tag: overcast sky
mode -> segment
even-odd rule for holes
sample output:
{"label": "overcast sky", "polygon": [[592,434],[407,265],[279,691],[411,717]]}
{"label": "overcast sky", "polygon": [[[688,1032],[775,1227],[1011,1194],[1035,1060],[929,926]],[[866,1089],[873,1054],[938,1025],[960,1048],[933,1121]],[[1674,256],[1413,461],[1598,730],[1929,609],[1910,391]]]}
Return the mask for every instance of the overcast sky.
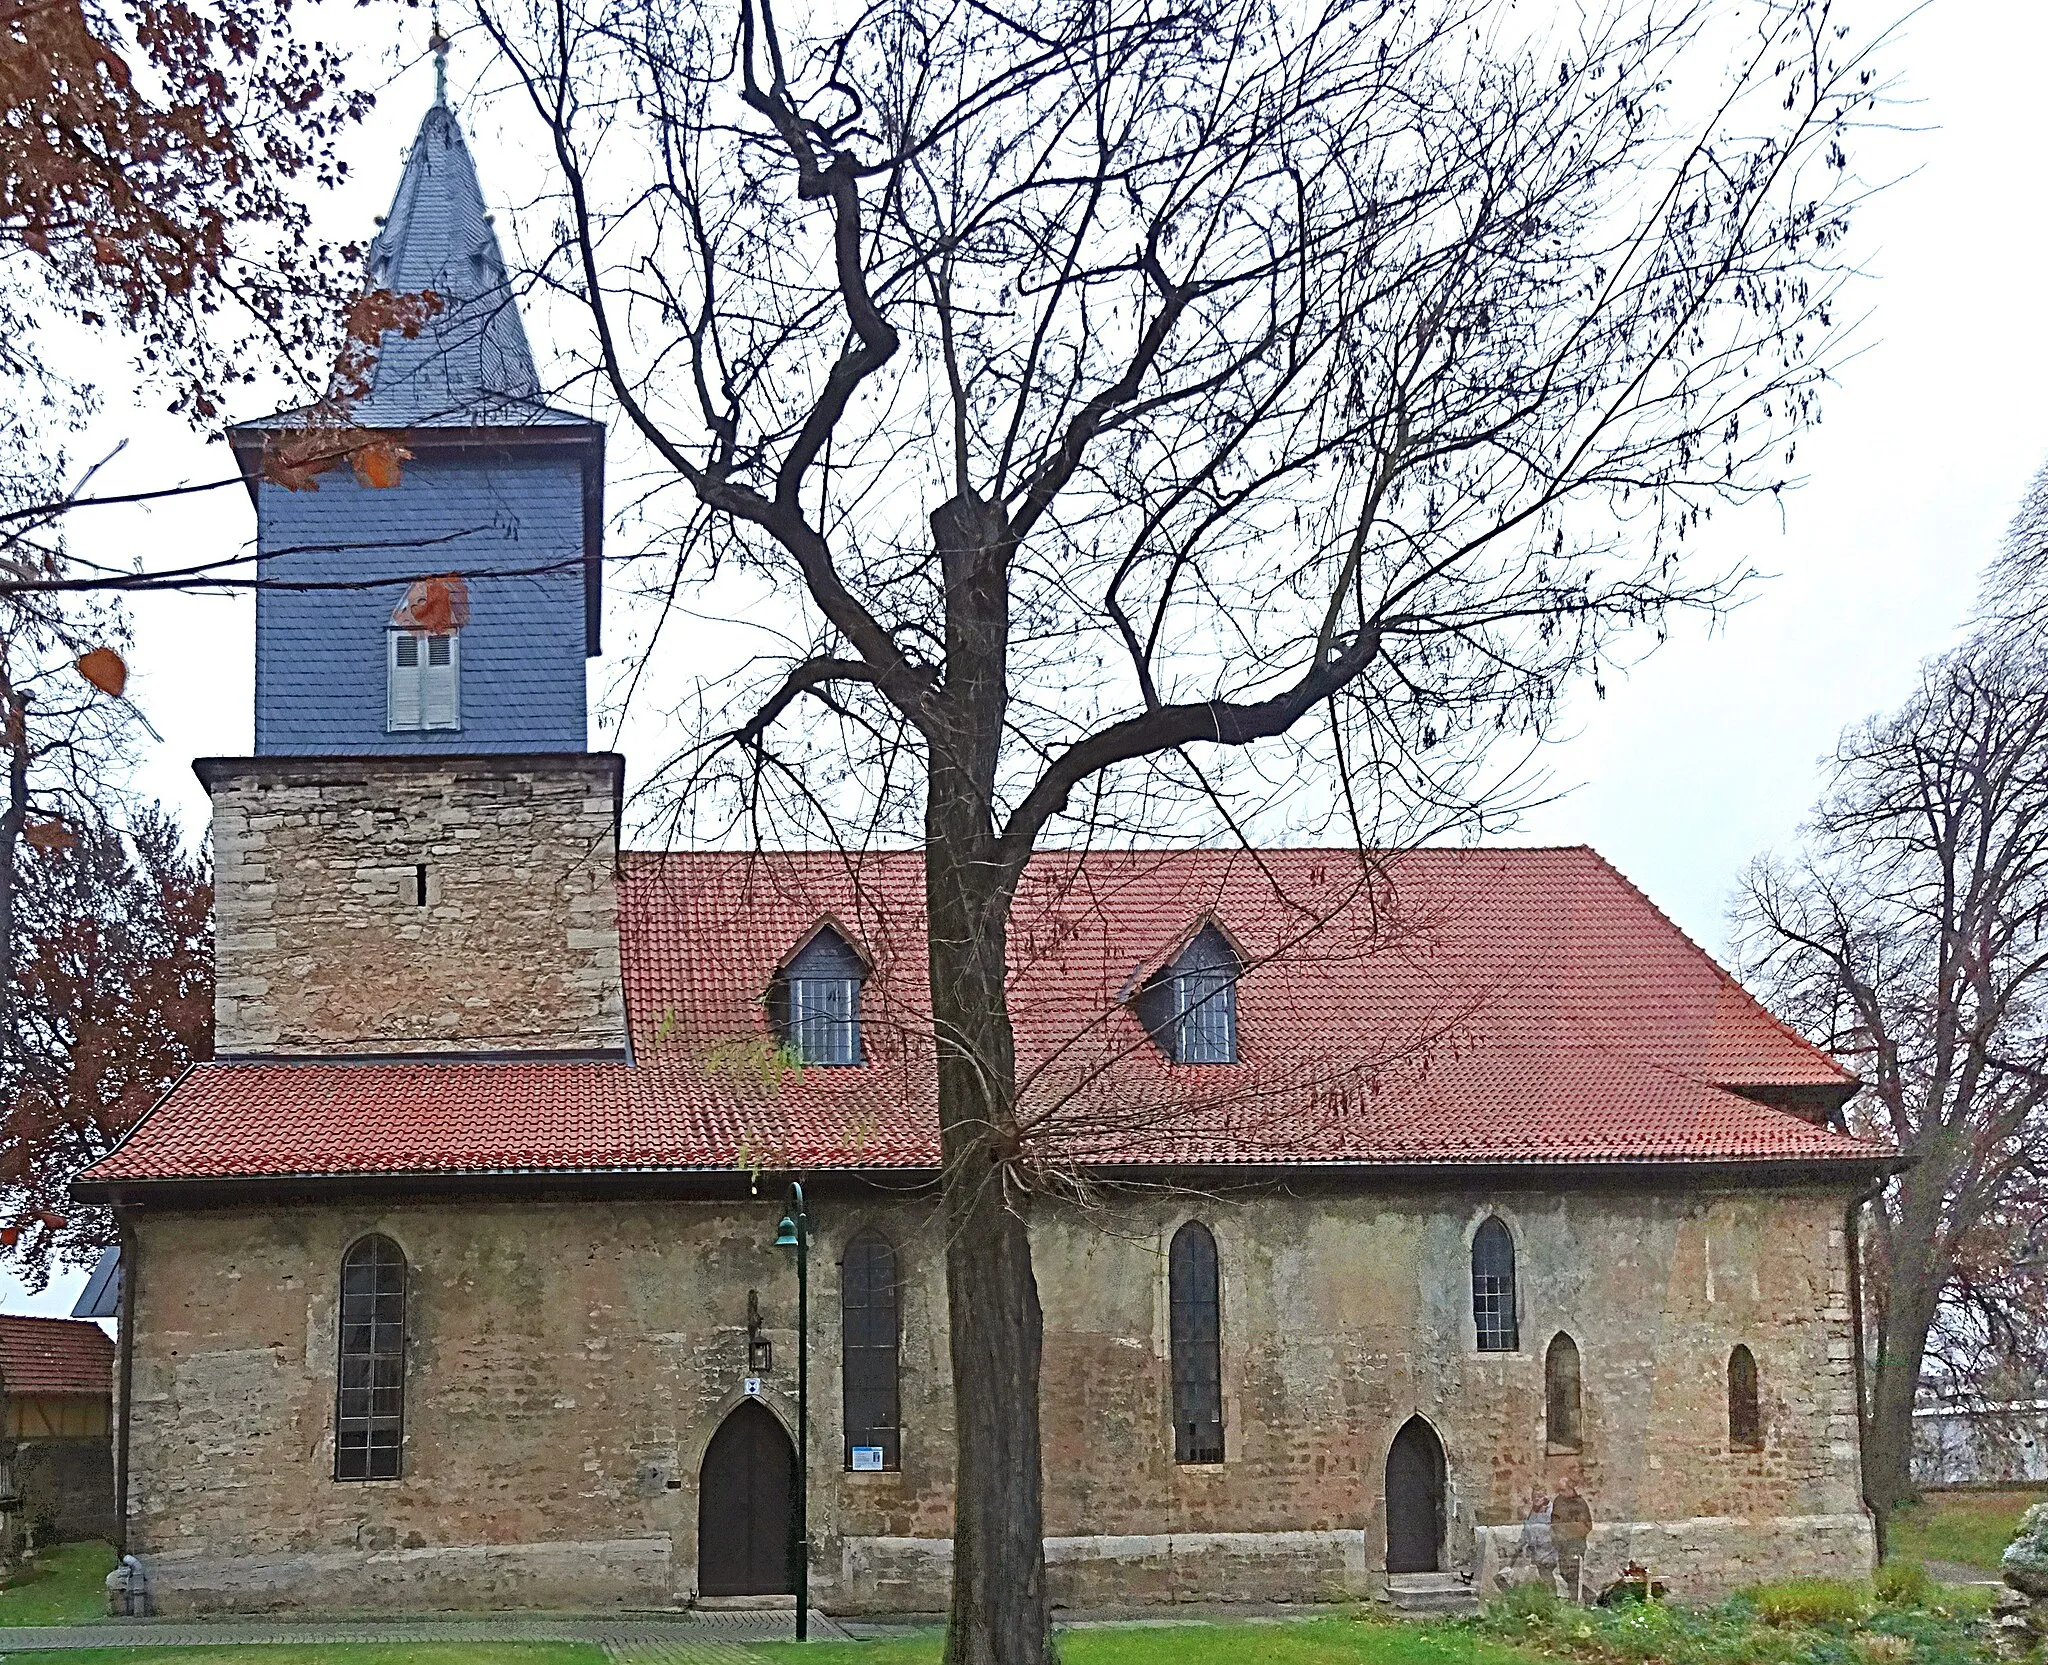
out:
{"label": "overcast sky", "polygon": [[[1593,844],[1708,948],[1724,947],[1727,902],[1742,867],[1762,850],[1789,845],[1815,790],[1818,760],[1846,724],[1898,701],[1921,659],[1951,643],[2022,487],[2048,455],[2048,330],[2040,321],[2048,238],[2038,206],[2048,143],[2040,82],[2048,54],[2048,7],[2035,0],[1932,0],[1913,19],[1891,61],[1903,80],[1899,130],[1869,138],[1855,161],[1866,178],[1896,181],[1863,211],[1855,239],[1869,269],[1854,298],[1869,315],[1862,351],[1827,399],[1824,424],[1799,445],[1807,483],[1782,506],[1747,513],[1716,542],[1769,575],[1714,632],[1691,627],[1610,687],[1605,701],[1582,698],[1548,762],[1561,796],[1531,815],[1517,840]],[[194,755],[244,753],[251,747],[252,611],[248,599],[158,596],[136,605],[132,692],[163,739],[142,761],[141,784],[198,826],[207,808],[188,767]],[[365,78],[384,84],[377,115],[347,140],[355,181],[320,210],[329,235],[365,239],[395,185],[403,151],[431,94],[431,71],[384,48],[364,56]],[[246,498],[237,489],[139,512],[107,511],[73,530],[78,549],[100,558],[142,556],[152,565],[210,558],[242,545],[254,532]],[[225,450],[110,388],[97,442],[128,441],[105,480],[130,487],[229,472]],[[485,100],[471,98],[463,111],[488,196],[515,218],[514,188],[541,162],[505,134]],[[330,20],[425,32],[424,13],[328,8]],[[78,1279],[64,1278],[44,1297],[8,1302],[18,1310],[66,1310]],[[1863,31],[1899,9],[1857,2],[1840,8]],[[660,734],[627,734],[628,763],[652,764]],[[458,91],[486,72],[457,53]]]}

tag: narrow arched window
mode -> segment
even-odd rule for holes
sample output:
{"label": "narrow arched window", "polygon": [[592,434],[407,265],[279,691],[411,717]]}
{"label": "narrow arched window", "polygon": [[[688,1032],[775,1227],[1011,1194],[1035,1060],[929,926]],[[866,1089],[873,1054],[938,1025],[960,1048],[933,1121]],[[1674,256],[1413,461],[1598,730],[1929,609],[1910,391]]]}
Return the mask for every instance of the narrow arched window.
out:
{"label": "narrow arched window", "polygon": [[1472,1298],[1478,1349],[1484,1351],[1517,1351],[1519,1344],[1514,1239],[1500,1219],[1490,1217],[1480,1226],[1473,1240],[1471,1255]]}
{"label": "narrow arched window", "polygon": [[827,1066],[858,1065],[864,1061],[860,1021],[861,992],[869,968],[858,952],[835,930],[828,926],[818,929],[790,959],[777,978],[770,994],[771,1016],[780,1037],[802,1064]]}
{"label": "narrow arched window", "polygon": [[1729,1442],[1732,1447],[1754,1449],[1762,1445],[1762,1433],[1757,1366],[1753,1354],[1745,1345],[1737,1344],[1730,1353],[1727,1366],[1727,1393]]}
{"label": "narrow arched window", "polygon": [[1220,1346],[1220,1310],[1217,1253],[1214,1238],[1204,1225],[1191,1221],[1183,1225],[1172,1240],[1169,1258],[1170,1334],[1176,1462],[1184,1463],[1216,1463],[1224,1460]]}
{"label": "narrow arched window", "polygon": [[1175,1063],[1193,1065],[1231,1064],[1237,1061],[1236,985],[1241,972],[1240,960],[1228,941],[1214,924],[1205,924],[1171,962],[1147,979],[1137,996],[1138,1016],[1157,1045]]}
{"label": "narrow arched window", "polygon": [[857,1471],[895,1470],[900,1466],[899,1319],[896,1255],[890,1242],[871,1228],[854,1235],[841,1262],[842,1380],[847,1468]]}
{"label": "narrow arched window", "polygon": [[1553,1452],[1575,1452],[1581,1448],[1581,1370],[1579,1350],[1570,1336],[1561,1331],[1551,1341],[1545,1359],[1547,1445]]}
{"label": "narrow arched window", "polygon": [[386,1236],[369,1236],[352,1245],[342,1262],[335,1444],[336,1480],[393,1479],[400,1475],[403,1437],[407,1266],[402,1250]]}

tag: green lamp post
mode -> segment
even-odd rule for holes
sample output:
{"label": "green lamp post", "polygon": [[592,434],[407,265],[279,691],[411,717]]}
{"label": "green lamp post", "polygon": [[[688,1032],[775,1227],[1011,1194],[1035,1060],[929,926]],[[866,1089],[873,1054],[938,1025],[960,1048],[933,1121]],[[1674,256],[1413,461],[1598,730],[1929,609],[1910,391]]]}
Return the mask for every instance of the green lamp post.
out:
{"label": "green lamp post", "polygon": [[797,1479],[795,1505],[795,1531],[797,1562],[797,1597],[795,1635],[799,1642],[808,1640],[808,1587],[809,1565],[808,1515],[808,1222],[801,1182],[790,1184],[785,1215],[780,1222],[775,1242],[778,1247],[795,1248],[798,1283],[797,1357]]}

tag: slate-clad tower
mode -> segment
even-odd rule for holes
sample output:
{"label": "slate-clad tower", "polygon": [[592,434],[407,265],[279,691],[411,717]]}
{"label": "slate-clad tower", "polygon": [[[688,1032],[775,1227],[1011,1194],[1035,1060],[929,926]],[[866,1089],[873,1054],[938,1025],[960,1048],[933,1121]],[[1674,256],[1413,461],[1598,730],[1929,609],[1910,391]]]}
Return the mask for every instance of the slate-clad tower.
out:
{"label": "slate-clad tower", "polygon": [[[402,295],[433,293],[442,308],[414,340],[388,333],[352,420],[411,451],[396,486],[366,486],[345,463],[316,477],[312,489],[295,490],[264,477],[263,454],[303,419],[297,411],[236,428],[230,436],[257,510],[259,543],[255,739],[258,756],[578,751],[586,746],[585,660],[599,651],[603,427],[546,403],[474,167],[453,110],[439,102],[426,112],[389,213],[368,252],[367,285]],[[394,620],[414,579],[453,572],[464,577],[469,617],[453,636],[418,642]]]}
{"label": "slate-clad tower", "polygon": [[[431,293],[439,307],[414,339],[389,331],[343,428],[332,411],[284,413],[230,434],[259,518],[255,756],[198,763],[213,799],[217,881],[217,1045],[224,1055],[624,1054],[614,878],[621,760],[587,751],[585,661],[598,651],[603,428],[546,402],[472,161],[453,111],[438,100],[420,125],[390,211],[368,252],[367,285],[402,295]],[[343,461],[306,481],[265,463],[311,434],[334,454],[348,447],[408,452],[395,484]]]}

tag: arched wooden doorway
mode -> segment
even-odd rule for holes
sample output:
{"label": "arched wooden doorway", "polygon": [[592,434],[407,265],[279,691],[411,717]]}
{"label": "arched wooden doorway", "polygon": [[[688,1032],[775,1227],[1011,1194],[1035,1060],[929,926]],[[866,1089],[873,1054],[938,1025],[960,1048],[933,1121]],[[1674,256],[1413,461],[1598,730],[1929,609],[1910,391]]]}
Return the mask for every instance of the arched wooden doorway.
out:
{"label": "arched wooden doorway", "polygon": [[1441,1442],[1430,1424],[1418,1414],[1402,1426],[1391,1445],[1386,1466],[1387,1571],[1391,1574],[1439,1571],[1443,1536],[1445,1479],[1445,1460]]}
{"label": "arched wooden doorway", "polygon": [[712,1437],[700,1469],[698,1541],[700,1595],[737,1596],[791,1593],[795,1591],[795,1461],[791,1441],[776,1418],[759,1401],[749,1400],[736,1407]]}

